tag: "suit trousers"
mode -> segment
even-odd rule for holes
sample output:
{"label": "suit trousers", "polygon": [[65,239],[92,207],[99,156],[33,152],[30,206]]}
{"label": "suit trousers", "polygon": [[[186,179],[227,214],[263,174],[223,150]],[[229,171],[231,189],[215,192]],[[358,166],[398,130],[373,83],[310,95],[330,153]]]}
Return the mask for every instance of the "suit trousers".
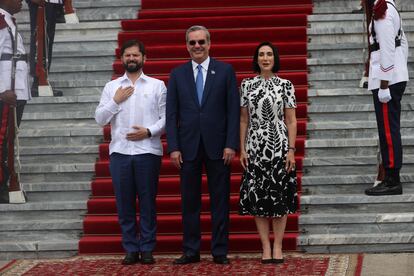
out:
{"label": "suit trousers", "polygon": [[228,254],[229,201],[230,195],[230,166],[226,166],[222,159],[216,160],[212,160],[207,155],[202,141],[200,141],[199,150],[195,159],[191,161],[184,161],[180,172],[181,176],[182,211],[183,225],[183,252],[185,255],[192,256],[199,254],[201,243],[201,231],[200,222],[202,170],[204,165],[206,170],[210,200],[212,230],[211,251],[213,256],[223,256]]}
{"label": "suit trousers", "polygon": [[[10,115],[11,117],[12,113],[9,105],[4,103],[5,102],[0,101],[0,151],[1,149],[0,158],[1,158],[0,165],[0,202],[4,203],[8,203],[8,183],[10,174],[9,171],[10,171],[7,163],[9,146],[14,146],[14,138],[11,142],[9,138],[8,140],[10,134],[8,130]],[[17,116],[17,125],[19,126],[22,118],[24,109],[26,102],[25,100],[18,100],[16,108]]]}
{"label": "suit trousers", "polygon": [[[161,156],[150,154],[128,155],[117,153],[112,153],[110,157],[110,170],[116,198],[116,203],[119,221],[122,233],[122,243],[123,247],[126,252],[150,252],[154,250],[156,242],[156,198],[161,161]],[[139,212],[139,235],[138,230],[136,203],[137,196],[138,196]]]}
{"label": "suit trousers", "polygon": [[399,170],[402,165],[403,157],[400,128],[401,106],[401,100],[406,87],[406,82],[401,82],[389,86],[392,99],[386,103],[381,103],[378,99],[378,89],[372,90],[379,137],[381,154],[383,163],[385,169]]}

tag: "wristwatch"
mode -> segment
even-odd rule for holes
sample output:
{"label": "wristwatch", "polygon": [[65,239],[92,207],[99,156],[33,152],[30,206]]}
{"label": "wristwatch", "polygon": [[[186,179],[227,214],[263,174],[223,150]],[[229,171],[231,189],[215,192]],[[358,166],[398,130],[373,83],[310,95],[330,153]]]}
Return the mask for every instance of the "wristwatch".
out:
{"label": "wristwatch", "polygon": [[147,128],[147,133],[148,137],[151,137],[152,135],[151,131]]}

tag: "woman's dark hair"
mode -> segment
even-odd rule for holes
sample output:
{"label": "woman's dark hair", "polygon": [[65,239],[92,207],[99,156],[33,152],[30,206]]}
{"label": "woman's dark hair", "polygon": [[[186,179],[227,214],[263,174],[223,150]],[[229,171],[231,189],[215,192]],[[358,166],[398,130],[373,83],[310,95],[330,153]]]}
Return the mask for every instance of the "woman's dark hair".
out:
{"label": "woman's dark hair", "polygon": [[129,40],[125,42],[124,42],[120,50],[120,55],[123,56],[125,49],[135,46],[137,46],[142,55],[145,56],[145,48],[144,43],[138,40],[132,39],[133,40]]}
{"label": "woman's dark hair", "polygon": [[269,46],[272,50],[273,51],[274,65],[272,69],[272,72],[275,73],[279,71],[280,67],[280,59],[277,48],[271,43],[266,41],[259,44],[256,49],[255,52],[253,59],[253,71],[256,72],[261,73],[261,70],[259,66],[258,61],[259,49],[264,46]]}

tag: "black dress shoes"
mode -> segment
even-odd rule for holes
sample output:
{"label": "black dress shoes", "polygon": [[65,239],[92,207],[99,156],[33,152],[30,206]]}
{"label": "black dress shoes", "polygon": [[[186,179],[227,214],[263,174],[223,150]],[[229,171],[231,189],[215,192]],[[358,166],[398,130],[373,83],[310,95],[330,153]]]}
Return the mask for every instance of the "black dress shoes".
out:
{"label": "black dress shoes", "polygon": [[131,265],[139,262],[139,252],[128,252],[122,262],[123,265]]}
{"label": "black dress shoes", "polygon": [[274,260],[272,259],[261,259],[261,263],[264,264],[270,264],[274,263]]}
{"label": "black dress shoes", "polygon": [[154,264],[155,262],[155,260],[152,254],[152,252],[148,251],[150,252],[142,252],[141,255],[141,260],[140,258],[141,264]]}
{"label": "black dress shoes", "polygon": [[200,255],[188,256],[184,254],[179,258],[175,260],[174,260],[173,264],[178,265],[182,265],[191,263],[195,263],[200,262]]}
{"label": "black dress shoes", "polygon": [[273,263],[276,264],[280,264],[284,263],[284,259],[283,258],[281,259],[273,259]]}
{"label": "black dress shoes", "polygon": [[381,183],[374,187],[369,188],[365,190],[365,194],[371,196],[393,195],[401,195],[402,193],[402,186],[400,182],[399,181],[395,181],[394,179],[390,177],[386,177]]}
{"label": "black dress shoes", "polygon": [[214,256],[213,258],[213,262],[217,264],[221,264],[225,265],[230,264],[230,260],[226,257],[228,256],[223,255],[225,256]]}

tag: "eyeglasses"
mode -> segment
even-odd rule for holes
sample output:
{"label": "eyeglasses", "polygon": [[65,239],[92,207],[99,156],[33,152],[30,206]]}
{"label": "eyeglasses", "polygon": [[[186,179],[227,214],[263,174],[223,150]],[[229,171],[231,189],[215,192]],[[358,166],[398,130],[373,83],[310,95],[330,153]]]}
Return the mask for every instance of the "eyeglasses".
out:
{"label": "eyeglasses", "polygon": [[207,41],[203,39],[201,40],[190,40],[188,43],[190,44],[188,45],[195,46],[197,42],[199,45],[204,45],[206,42]]}

